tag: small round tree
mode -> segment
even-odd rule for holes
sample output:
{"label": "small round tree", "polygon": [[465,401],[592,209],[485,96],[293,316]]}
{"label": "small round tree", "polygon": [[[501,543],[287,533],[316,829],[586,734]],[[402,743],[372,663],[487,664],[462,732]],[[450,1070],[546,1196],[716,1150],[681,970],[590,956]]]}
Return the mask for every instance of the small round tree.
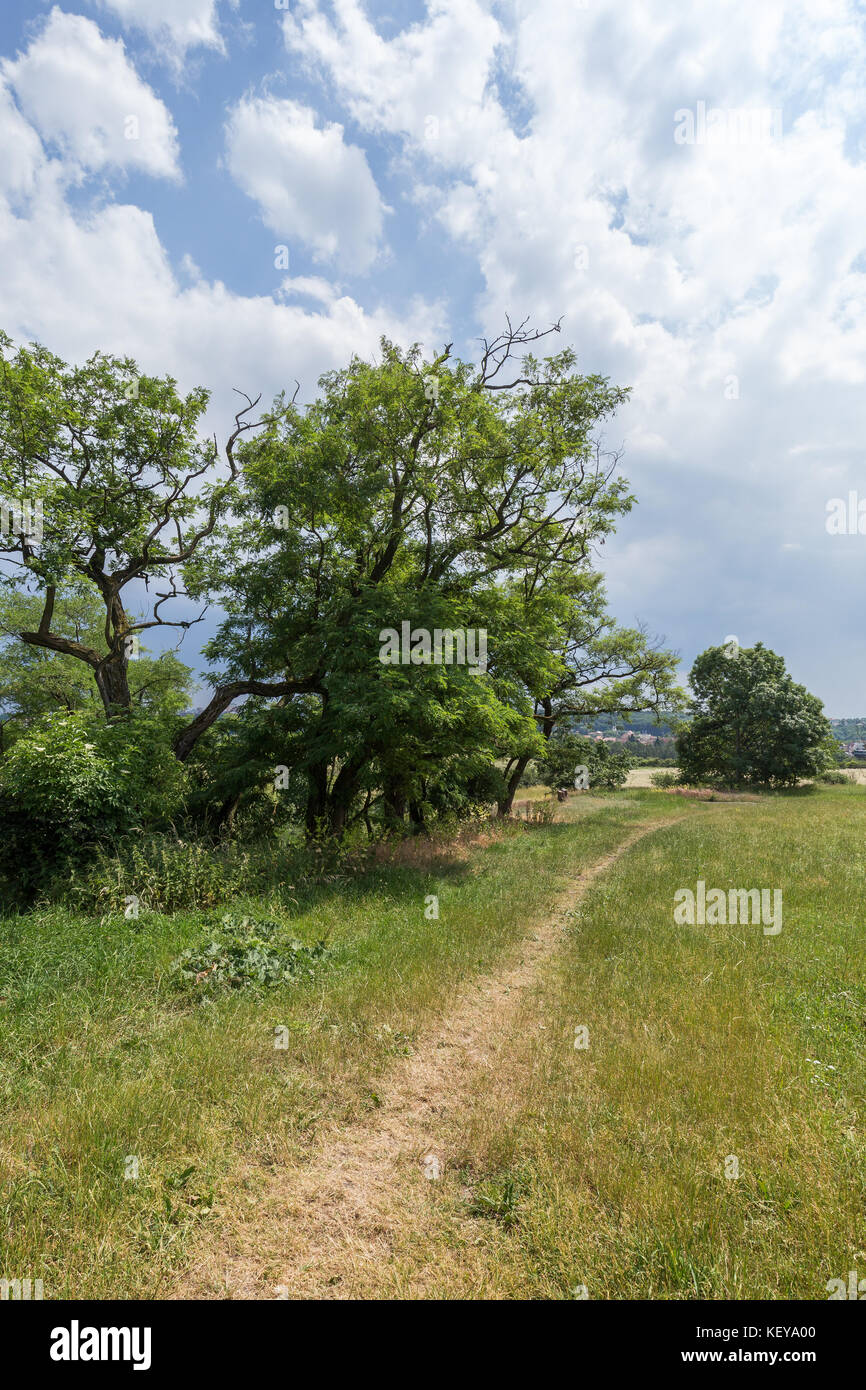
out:
{"label": "small round tree", "polygon": [[726,785],[790,786],[835,764],[835,742],[820,700],[792,680],[781,657],[758,642],[754,648],[710,647],[696,659],[689,678],[693,696],[690,721],[676,736],[680,770],[686,782],[713,782]]}
{"label": "small round tree", "polygon": [[617,789],[625,784],[629,770],[634,766],[633,759],[622,749],[613,751],[608,744],[564,732],[555,732],[547,743],[543,761],[539,760],[540,780],[554,791],[569,789],[575,786],[576,768],[586,767],[586,784],[589,789]]}

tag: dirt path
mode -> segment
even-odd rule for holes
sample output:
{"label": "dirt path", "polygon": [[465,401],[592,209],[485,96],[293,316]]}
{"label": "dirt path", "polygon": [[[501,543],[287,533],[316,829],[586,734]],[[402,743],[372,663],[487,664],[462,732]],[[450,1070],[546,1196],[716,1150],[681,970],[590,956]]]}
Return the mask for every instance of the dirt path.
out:
{"label": "dirt path", "polygon": [[[245,1212],[232,1212],[218,1240],[186,1274],[176,1297],[253,1299],[378,1297],[386,1281],[394,1297],[394,1280],[385,1274],[401,1232],[410,1232],[415,1250],[425,1249],[425,1228],[432,1227],[428,1245],[433,1268],[441,1252],[441,1215],[431,1197],[450,1160],[442,1133],[491,1076],[504,1049],[520,1002],[542,963],[556,950],[564,931],[563,916],[593,881],[639,840],[671,821],[659,820],[637,827],[615,850],[581,873],[563,900],[562,909],[522,940],[498,973],[473,980],[445,1018],[437,1021],[412,1055],[395,1063],[383,1083],[382,1105],[374,1113],[348,1127],[324,1131],[312,1161],[279,1170],[262,1198]],[[424,1293],[424,1259],[411,1281],[410,1296]]]}

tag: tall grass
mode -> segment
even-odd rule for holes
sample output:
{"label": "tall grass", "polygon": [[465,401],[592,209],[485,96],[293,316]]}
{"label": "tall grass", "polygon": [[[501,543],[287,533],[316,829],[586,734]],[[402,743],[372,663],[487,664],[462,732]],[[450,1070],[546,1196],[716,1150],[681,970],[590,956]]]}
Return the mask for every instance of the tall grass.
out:
{"label": "tall grass", "polygon": [[[826,1282],[856,1268],[866,1278],[866,940],[862,912],[866,800],[860,790],[816,794],[779,796],[752,803],[719,803],[634,847],[588,895],[571,922],[568,946],[551,964],[525,1007],[508,1049],[508,1065],[479,1094],[473,1116],[450,1135],[459,1163],[442,1215],[443,1227],[478,1208],[465,1192],[499,1193],[508,1218],[470,1230],[429,1290],[454,1297],[482,1287],[488,1296],[616,1298],[827,1298]],[[767,938],[759,925],[675,926],[674,892],[700,879],[720,888],[766,886],[783,889],[784,917],[782,935]],[[418,1257],[410,1242],[394,1264],[408,1287]],[[589,1048],[574,1049],[577,1025],[588,1027]]]}
{"label": "tall grass", "polygon": [[[170,914],[146,911],[148,871],[163,894],[174,881],[162,862],[131,861],[138,877],[120,876],[96,916],[54,906],[0,925],[0,1007],[4,1038],[0,1087],[5,1122],[0,1137],[0,1227],[3,1237],[3,1277],[44,1279],[45,1297],[157,1297],[204,1225],[220,1220],[224,1204],[244,1199],[243,1183],[310,1145],[322,1121],[346,1119],[376,1105],[378,1079],[393,1057],[411,1048],[425,1019],[446,1007],[463,980],[492,964],[552,903],[575,872],[617,844],[625,828],[649,814],[646,798],[588,799],[572,811],[576,824],[507,826],[483,833],[472,843],[415,845],[384,852],[351,875],[345,866],[283,881],[273,862],[266,892],[255,895],[240,860],[232,913],[265,914],[290,926],[292,935],[309,944],[327,937],[335,962],[319,977],[267,990],[237,991],[191,1003],[170,987],[172,961],[184,950],[206,942],[224,908],[211,905],[211,881],[194,861],[187,880],[181,857],[172,900],[188,905]],[[140,888],[139,917],[123,917],[122,900]],[[429,896],[438,896],[438,920],[424,915]],[[288,1030],[289,1047],[274,1047],[277,1026]]]}

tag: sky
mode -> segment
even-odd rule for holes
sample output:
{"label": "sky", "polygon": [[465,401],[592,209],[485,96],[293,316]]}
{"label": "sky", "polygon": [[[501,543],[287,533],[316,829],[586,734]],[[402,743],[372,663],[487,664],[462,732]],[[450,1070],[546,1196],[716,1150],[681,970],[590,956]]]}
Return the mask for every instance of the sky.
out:
{"label": "sky", "polygon": [[[639,502],[601,553],[612,613],[623,624],[643,623],[680,654],[684,673],[699,652],[734,635],[744,647],[763,640],[835,716],[866,715],[866,650],[856,618],[866,578],[864,419],[866,371],[866,8],[853,0],[696,0],[682,7],[665,0],[429,0],[70,0],[65,6],[6,0],[0,13],[0,326],[18,341],[37,340],[71,361],[100,350],[136,357],[141,369],[212,390],[211,425],[224,436],[236,387],[268,399],[285,385],[312,400],[320,373],[376,352],[380,336],[470,357],[511,318],[563,325],[554,347],[573,346],[581,369],[632,387],[630,401],[604,429]],[[213,614],[180,649],[190,665],[217,618]]]}

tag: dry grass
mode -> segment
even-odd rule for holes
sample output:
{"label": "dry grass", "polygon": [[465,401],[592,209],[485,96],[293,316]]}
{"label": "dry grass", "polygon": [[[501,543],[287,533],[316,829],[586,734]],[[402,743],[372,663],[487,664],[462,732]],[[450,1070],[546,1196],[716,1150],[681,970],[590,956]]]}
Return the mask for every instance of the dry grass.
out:
{"label": "dry grass", "polygon": [[[511,1026],[523,992],[532,984],[543,961],[563,942],[564,911],[638,839],[667,823],[661,820],[637,827],[614,850],[583,873],[564,899],[561,911],[538,924],[495,975],[473,980],[444,1019],[435,1022],[410,1055],[393,1067],[375,1111],[349,1127],[332,1126],[312,1160],[281,1168],[256,1202],[236,1205],[215,1243],[205,1250],[177,1287],[182,1297],[272,1298],[279,1291],[292,1298],[351,1298],[382,1294],[395,1247],[411,1233],[412,1244],[426,1240],[434,1245],[439,1234],[432,1192],[455,1159],[444,1134],[466,1110],[479,1088],[486,1088],[507,1055]],[[424,1293],[424,1272],[412,1293]]]}

